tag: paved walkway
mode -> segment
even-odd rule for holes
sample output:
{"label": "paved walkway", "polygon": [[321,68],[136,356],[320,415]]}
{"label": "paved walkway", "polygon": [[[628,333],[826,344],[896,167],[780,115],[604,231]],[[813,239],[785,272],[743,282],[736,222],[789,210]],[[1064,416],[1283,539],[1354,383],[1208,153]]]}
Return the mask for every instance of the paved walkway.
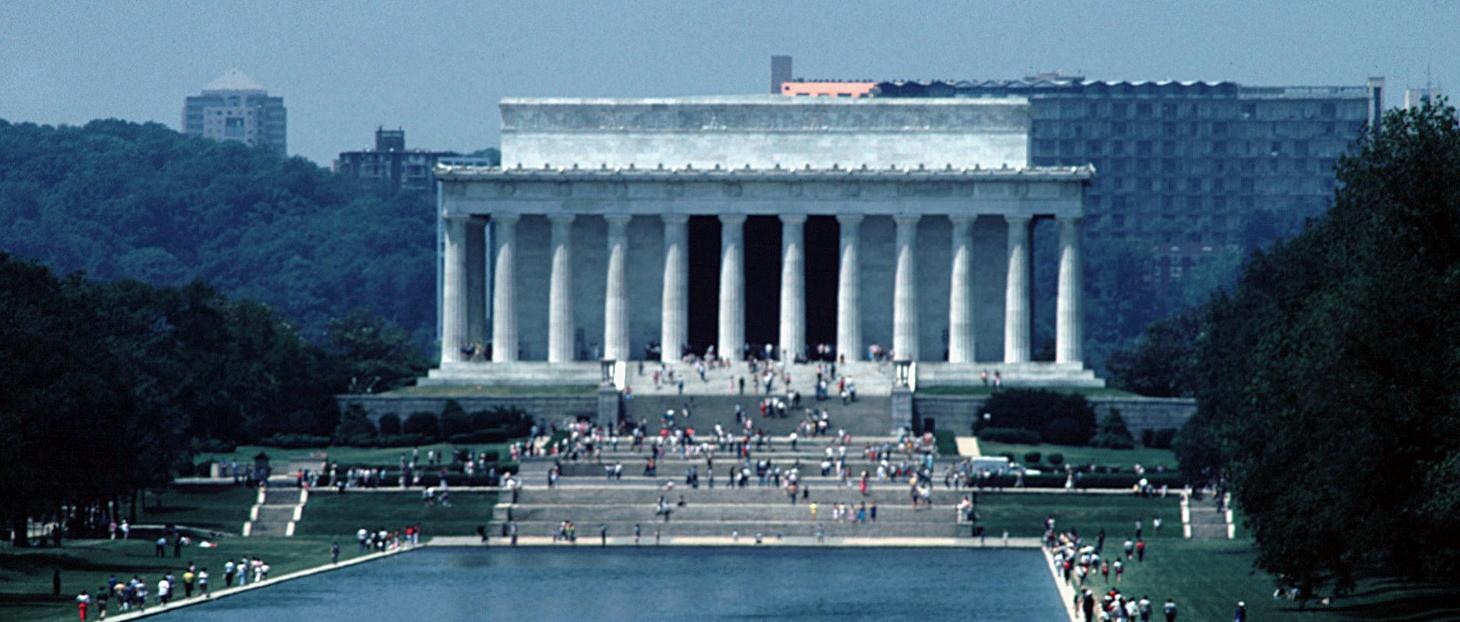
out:
{"label": "paved walkway", "polygon": [[959,456],[966,457],[980,457],[983,455],[977,437],[969,436],[959,436],[955,438]]}
{"label": "paved walkway", "polygon": [[[820,541],[813,537],[790,536],[783,538],[765,536],[759,546],[808,547],[899,548],[979,548],[1000,549],[1011,548],[1024,549],[1041,548],[1040,539],[1029,537],[992,537],[981,540],[968,538],[938,537],[828,537]],[[754,534],[733,538],[726,536],[663,536],[657,541],[659,546],[701,547],[756,546]],[[577,544],[556,541],[546,536],[520,536],[517,544],[521,547],[595,547],[604,546],[594,527],[586,525],[580,530]],[[440,536],[429,539],[427,546],[473,546],[510,547],[509,540],[494,537],[484,544],[475,536]],[[606,546],[617,547],[636,546],[632,536],[611,536],[607,538]],[[646,528],[638,546],[656,546],[652,528]]]}
{"label": "paved walkway", "polygon": [[123,622],[173,611],[183,608],[210,602],[218,599],[272,586],[277,584],[356,565],[413,550],[415,548],[403,548],[384,552],[372,553],[342,561],[336,564],[326,564],[297,571],[261,581],[252,582],[246,585],[213,590],[208,597],[198,597],[176,600],[165,606],[150,603],[144,611],[131,611],[124,613],[112,613],[107,616],[108,621]]}

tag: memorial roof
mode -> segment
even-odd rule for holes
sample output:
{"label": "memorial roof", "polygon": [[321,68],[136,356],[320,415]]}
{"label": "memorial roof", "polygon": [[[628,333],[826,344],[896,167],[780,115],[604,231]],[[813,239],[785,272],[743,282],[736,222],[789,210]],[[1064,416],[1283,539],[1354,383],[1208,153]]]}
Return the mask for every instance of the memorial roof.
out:
{"label": "memorial roof", "polygon": [[1031,179],[1054,180],[1090,180],[1096,171],[1093,165],[1069,166],[1048,166],[1012,168],[934,166],[873,168],[865,166],[851,168],[835,166],[827,168],[799,167],[750,168],[642,167],[610,168],[605,166],[593,167],[504,167],[461,164],[438,164],[434,172],[438,179],[455,181],[520,179],[563,180],[640,179],[644,180],[707,181],[730,179],[843,179],[864,180],[922,179],[933,180],[968,179],[1007,180]]}

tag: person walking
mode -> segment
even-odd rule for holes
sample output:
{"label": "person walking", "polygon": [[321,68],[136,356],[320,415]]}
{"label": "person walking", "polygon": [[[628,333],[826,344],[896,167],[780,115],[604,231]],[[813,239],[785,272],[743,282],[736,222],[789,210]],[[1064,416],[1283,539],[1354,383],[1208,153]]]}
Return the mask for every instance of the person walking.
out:
{"label": "person walking", "polygon": [[209,575],[206,567],[204,567],[199,570],[197,577],[197,583],[201,597],[205,598],[205,599],[209,597],[208,584]]}
{"label": "person walking", "polygon": [[[337,564],[339,559],[340,551],[340,547],[337,541],[332,543],[330,551],[331,553],[332,564]],[[484,534],[485,530],[483,528],[482,533]],[[483,539],[485,540],[485,535],[483,535]]]}
{"label": "person walking", "polygon": [[1168,598],[1163,606],[1163,612],[1166,622],[1174,622],[1177,620],[1178,610],[1177,604],[1169,597]]}
{"label": "person walking", "polygon": [[91,598],[87,591],[83,591],[76,597],[76,601],[78,604],[79,616],[80,622],[86,622],[87,618],[88,608],[91,602]]}
{"label": "person walking", "polygon": [[1245,602],[1239,601],[1234,612],[1234,622],[1246,622],[1247,618],[1245,607]]}

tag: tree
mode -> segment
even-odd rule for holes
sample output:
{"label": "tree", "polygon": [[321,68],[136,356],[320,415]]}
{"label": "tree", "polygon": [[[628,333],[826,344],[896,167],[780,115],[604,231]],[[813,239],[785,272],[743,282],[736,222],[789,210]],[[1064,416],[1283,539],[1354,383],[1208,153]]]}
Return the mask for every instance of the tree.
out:
{"label": "tree", "polygon": [[1258,545],[1258,566],[1282,575],[1308,593],[1330,585],[1342,592],[1368,572],[1434,579],[1453,577],[1460,561],[1460,337],[1460,169],[1460,130],[1452,107],[1432,103],[1421,108],[1387,113],[1381,127],[1338,165],[1339,186],[1331,209],[1295,237],[1251,256],[1230,296],[1219,296],[1204,308],[1195,385],[1200,410],[1177,439],[1183,468],[1227,477]]}
{"label": "tree", "polygon": [[1115,449],[1130,449],[1134,447],[1134,439],[1128,429],[1125,422],[1118,409],[1112,409],[1101,419],[1095,435],[1091,442],[1091,446]]}
{"label": "tree", "polygon": [[1193,394],[1196,384],[1196,344],[1202,325],[1200,311],[1189,310],[1150,325],[1143,336],[1130,347],[1113,353],[1107,363],[1111,383],[1116,387],[1143,395],[1158,397],[1188,397]]}
{"label": "tree", "polygon": [[327,326],[327,352],[346,364],[338,372],[343,375],[340,381],[346,393],[379,393],[403,386],[424,374],[428,364],[403,330],[388,324],[381,318],[365,309],[355,309],[343,317],[330,321]]}

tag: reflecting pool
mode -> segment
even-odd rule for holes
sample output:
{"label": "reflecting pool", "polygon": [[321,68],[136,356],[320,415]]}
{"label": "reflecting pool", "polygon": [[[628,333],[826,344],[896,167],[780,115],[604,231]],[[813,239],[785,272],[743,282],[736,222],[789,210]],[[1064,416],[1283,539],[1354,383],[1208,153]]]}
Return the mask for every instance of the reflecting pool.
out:
{"label": "reflecting pool", "polygon": [[1036,550],[644,547],[604,549],[580,544],[577,548],[429,548],[289,582],[166,614],[165,622],[279,622],[337,620],[430,622],[504,620],[878,620],[1062,621],[1060,598],[1040,553]]}

